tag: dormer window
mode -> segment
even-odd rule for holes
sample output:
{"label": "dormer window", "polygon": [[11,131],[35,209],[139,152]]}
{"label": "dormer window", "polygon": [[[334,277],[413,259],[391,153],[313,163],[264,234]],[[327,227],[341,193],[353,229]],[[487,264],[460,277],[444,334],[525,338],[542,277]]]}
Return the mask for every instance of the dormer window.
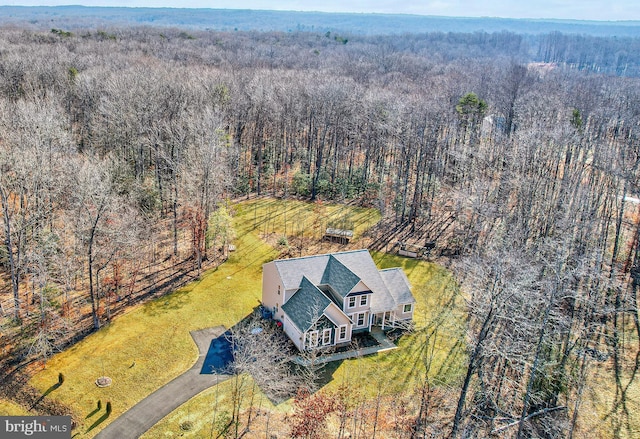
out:
{"label": "dormer window", "polygon": [[367,305],[368,295],[362,295],[360,298],[360,306],[365,306]]}
{"label": "dormer window", "polygon": [[354,296],[350,296],[348,299],[348,308],[354,308],[356,305],[356,297]]}

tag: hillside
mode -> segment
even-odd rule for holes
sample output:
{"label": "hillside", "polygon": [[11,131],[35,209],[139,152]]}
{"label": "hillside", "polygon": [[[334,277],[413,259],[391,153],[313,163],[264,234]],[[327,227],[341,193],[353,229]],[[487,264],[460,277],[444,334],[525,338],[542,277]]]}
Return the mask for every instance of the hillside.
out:
{"label": "hillside", "polygon": [[176,27],[204,30],[237,31],[276,31],[287,32],[298,31],[323,33],[329,31],[365,35],[377,35],[407,33],[452,32],[512,32],[526,34],[537,34],[555,32],[601,36],[640,37],[640,21],[607,22],[568,20],[542,20],[483,18],[462,18],[410,15],[333,13],[251,10],[147,8],[63,6],[57,7],[34,7],[0,6],[0,23],[29,24],[32,28],[45,29],[53,27],[70,29],[138,25]]}

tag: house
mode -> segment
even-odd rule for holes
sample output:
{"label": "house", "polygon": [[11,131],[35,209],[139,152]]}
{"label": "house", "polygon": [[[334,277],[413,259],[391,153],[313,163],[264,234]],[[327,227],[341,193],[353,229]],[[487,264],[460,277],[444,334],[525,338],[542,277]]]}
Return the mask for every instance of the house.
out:
{"label": "house", "polygon": [[376,326],[384,329],[404,325],[412,321],[415,302],[408,279],[401,268],[378,270],[367,249],[271,261],[263,265],[262,305],[282,324],[284,331],[299,350],[347,344],[356,332],[369,331]]}

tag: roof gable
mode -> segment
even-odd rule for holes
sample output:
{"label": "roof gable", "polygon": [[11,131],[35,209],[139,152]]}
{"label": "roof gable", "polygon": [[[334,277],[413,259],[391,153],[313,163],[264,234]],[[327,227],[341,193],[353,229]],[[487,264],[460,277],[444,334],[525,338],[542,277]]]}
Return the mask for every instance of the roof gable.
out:
{"label": "roof gable", "polygon": [[360,282],[360,278],[339,261],[332,255],[330,255],[320,283],[331,286],[333,290],[343,298]]}
{"label": "roof gable", "polygon": [[312,327],[323,314],[324,311],[331,302],[306,276],[303,275],[299,288],[287,302],[282,305],[282,309],[296,326],[303,332],[305,332]]}
{"label": "roof gable", "polygon": [[390,293],[386,284],[383,280],[377,267],[368,250],[359,250],[350,252],[336,253],[334,257],[360,278],[363,282],[372,292],[370,308],[372,312],[380,312],[394,309],[396,305],[394,299]]}
{"label": "roof gable", "polygon": [[360,293],[370,293],[372,292],[371,288],[368,287],[364,281],[360,280],[357,285],[354,286],[351,290],[351,294],[354,295]]}

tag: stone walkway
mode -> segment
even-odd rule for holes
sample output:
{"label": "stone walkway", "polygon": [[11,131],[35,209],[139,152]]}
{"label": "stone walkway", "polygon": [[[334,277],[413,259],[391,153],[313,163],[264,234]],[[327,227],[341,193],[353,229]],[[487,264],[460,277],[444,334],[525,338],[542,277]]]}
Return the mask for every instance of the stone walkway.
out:
{"label": "stone walkway", "polygon": [[[371,334],[379,344],[375,346],[366,347],[347,351],[328,354],[322,354],[313,360],[316,365],[363,356],[386,351],[397,349],[397,346],[388,339],[382,330],[378,328],[372,328]],[[307,366],[310,364],[310,360],[301,358],[300,356],[295,356],[292,360],[296,363],[303,366]]]}
{"label": "stone walkway", "polygon": [[216,338],[225,332],[223,325],[198,331],[192,331],[191,335],[199,350],[199,357],[195,364],[186,372],[176,378],[144,399],[117,418],[94,438],[99,439],[131,439],[138,438],[164,417],[178,407],[203,391],[230,377],[228,375],[208,374],[201,374],[201,369],[212,339]]}

